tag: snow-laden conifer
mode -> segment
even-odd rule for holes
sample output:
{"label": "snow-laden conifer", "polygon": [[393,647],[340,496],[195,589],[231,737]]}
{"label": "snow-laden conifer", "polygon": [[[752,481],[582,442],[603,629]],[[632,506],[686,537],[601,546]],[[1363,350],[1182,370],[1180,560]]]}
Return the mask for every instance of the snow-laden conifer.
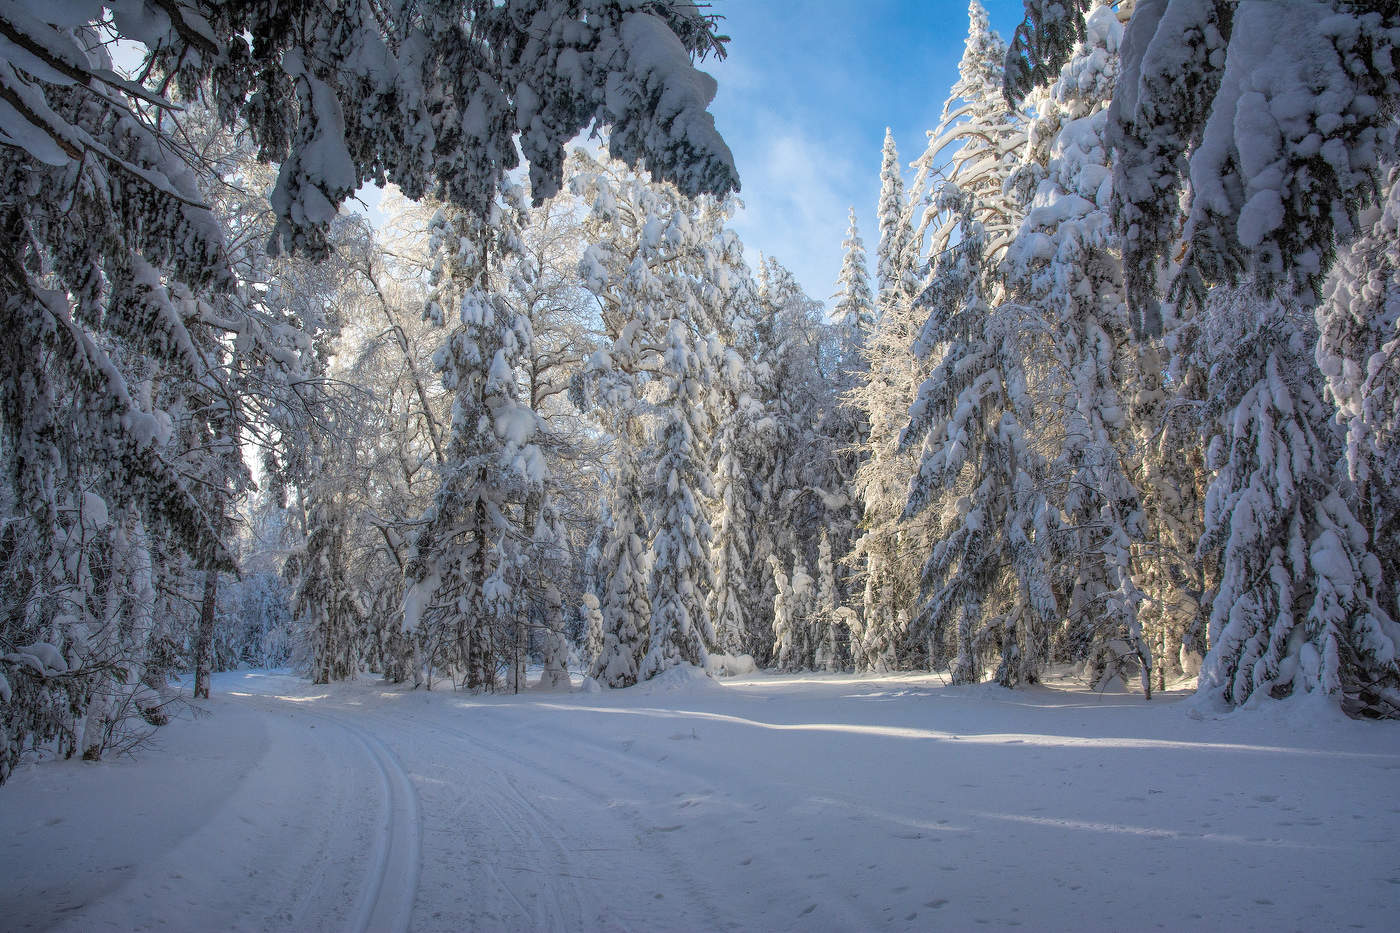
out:
{"label": "snow-laden conifer", "polygon": [[[1201,551],[1219,553],[1220,581],[1210,620],[1210,649],[1200,676],[1201,693],[1238,706],[1257,694],[1279,697],[1295,693],[1350,694],[1385,692],[1396,683],[1400,628],[1377,600],[1382,566],[1369,549],[1369,537],[1344,498],[1338,443],[1330,413],[1321,401],[1321,376],[1309,363],[1314,339],[1312,316],[1294,304],[1254,297],[1252,287],[1214,292],[1205,326],[1211,361],[1208,410],[1220,419],[1221,432],[1212,440],[1207,466],[1217,471],[1208,491]],[[1389,693],[1392,707],[1400,694]]]}
{"label": "snow-laden conifer", "polygon": [[906,299],[908,290],[910,273],[909,267],[912,232],[908,222],[908,202],[901,164],[892,131],[887,127],[883,145],[880,178],[881,185],[877,210],[878,234],[876,280],[876,305],[878,314],[885,314],[890,307]]}
{"label": "snow-laden conifer", "polygon": [[714,584],[710,559],[710,525],[699,497],[712,493],[705,467],[708,454],[703,443],[709,432],[709,418],[702,395],[710,370],[693,347],[685,322],[672,321],[663,358],[664,400],[658,405],[660,421],[655,476],[654,534],[652,545],[650,590],[651,615],[648,649],[639,671],[640,679],[649,679],[681,663],[704,668],[715,635],[706,599]]}
{"label": "snow-laden conifer", "polygon": [[1282,291],[1312,302],[1332,262],[1336,245],[1359,232],[1357,210],[1374,202],[1391,104],[1400,96],[1400,43],[1395,32],[1400,16],[1392,5],[1311,0],[1222,2],[1218,0],[1161,0],[1137,5],[1124,42],[1123,75],[1114,110],[1118,210],[1114,219],[1124,234],[1129,297],[1137,312],[1137,330],[1155,334],[1162,324],[1156,307],[1164,282],[1171,281],[1174,297],[1189,296],[1199,303],[1210,284],[1246,280],[1267,294]]}
{"label": "snow-laden conifer", "polygon": [[849,346],[855,352],[843,353],[842,361],[845,366],[858,365],[858,351],[877,319],[875,303],[871,290],[864,243],[858,231],[855,209],[851,207],[849,213],[849,225],[843,245],[843,260],[837,284],[836,304],[829,319],[842,335],[843,346]]}
{"label": "snow-laden conifer", "polygon": [[538,417],[520,398],[516,368],[530,338],[529,322],[516,314],[493,288],[490,271],[517,251],[521,192],[508,190],[489,227],[453,208],[444,208],[433,221],[434,289],[426,312],[431,319],[455,325],[437,359],[445,388],[453,394],[451,432],[439,490],[418,534],[411,560],[406,567],[405,625],[410,631],[427,625],[441,653],[438,663],[460,673],[470,688],[489,688],[496,684],[496,666],[518,627],[520,570],[521,512],[528,496],[539,491],[548,471],[535,439]]}
{"label": "snow-laden conifer", "polygon": [[1382,564],[1380,601],[1393,615],[1400,612],[1400,487],[1400,169],[1390,167],[1386,195],[1380,208],[1363,215],[1364,233],[1341,251],[1316,312],[1320,333],[1315,357],[1326,379],[1327,396],[1337,405],[1337,417],[1346,432],[1346,465],[1355,493],[1357,515],[1371,532],[1371,548]]}
{"label": "snow-laden conifer", "polygon": [[572,387],[577,405],[593,413],[615,439],[611,513],[613,525],[604,573],[610,574],[602,603],[604,651],[593,667],[600,673],[612,667],[617,676],[599,677],[610,685],[625,686],[638,676],[653,676],[678,663],[701,664],[714,637],[707,601],[711,599],[710,532],[702,496],[709,496],[711,429],[723,395],[713,367],[725,357],[719,335],[729,331],[743,285],[741,245],[724,227],[730,207],[708,199],[689,199],[674,188],[578,152],[573,190],[589,207],[588,227],[593,242],[579,265],[584,284],[599,302],[605,334],[603,346],[591,355]]}
{"label": "snow-laden conifer", "polygon": [[[1022,211],[1008,182],[1020,161],[1026,138],[1026,126],[1019,112],[1008,106],[1002,93],[1005,44],[991,27],[987,12],[978,0],[970,0],[969,27],[957,81],[952,85],[937,127],[929,132],[926,150],[916,162],[915,188],[909,207],[911,214],[919,213],[912,247],[927,256],[930,264],[950,246],[961,221],[942,207],[939,192],[948,183],[956,184],[966,195],[974,219],[983,228],[989,261],[998,259],[1016,232]],[[913,257],[905,263],[913,271],[918,267],[921,285],[928,271]]]}
{"label": "snow-laden conifer", "polygon": [[997,679],[1006,686],[1036,678],[1045,658],[1045,629],[1056,608],[1046,559],[1050,518],[1042,487],[1045,463],[1031,439],[1034,422],[1032,352],[1043,343],[1045,328],[1032,311],[1005,298],[994,272],[1022,213],[1006,190],[1025,131],[1000,94],[1004,47],[989,28],[985,11],[974,1],[964,57],[938,134],[932,134],[927,159],[950,143],[961,144],[928,212],[938,218],[925,289],[917,304],[924,320],[912,344],[920,382],[899,436],[898,449],[916,460],[901,512],[904,521],[919,520],[937,525],[922,556],[920,608],[909,616],[918,637],[935,655],[951,655],[953,678],[962,683],[980,681],[984,655],[1001,648]]}
{"label": "snow-laden conifer", "polygon": [[1098,5],[1088,17],[1084,36],[1046,97],[1031,131],[1032,146],[1044,145],[1047,159],[1026,218],[1009,253],[1008,275],[1011,299],[1027,306],[1048,326],[1056,365],[1041,403],[1053,428],[1054,453],[1047,467],[1053,505],[1064,518],[1055,557],[1073,649],[1089,654],[1102,675],[1106,667],[1117,668],[1124,653],[1135,655],[1148,695],[1150,659],[1138,613],[1142,597],[1133,579],[1132,547],[1145,533],[1138,494],[1128,477],[1123,455],[1130,435],[1124,391],[1132,359],[1119,246],[1111,218],[1111,157],[1105,138],[1108,104],[1114,91],[1122,29],[1112,8]]}

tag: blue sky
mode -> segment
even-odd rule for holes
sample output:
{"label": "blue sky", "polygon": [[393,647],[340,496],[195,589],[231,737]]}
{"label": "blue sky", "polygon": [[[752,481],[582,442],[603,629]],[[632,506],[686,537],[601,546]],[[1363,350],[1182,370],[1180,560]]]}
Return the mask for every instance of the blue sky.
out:
{"label": "blue sky", "polygon": [[[854,204],[861,232],[873,262],[881,148],[886,125],[893,130],[905,166],[920,155],[953,81],[967,31],[967,0],[712,0],[712,11],[725,17],[720,30],[732,37],[727,60],[700,65],[720,82],[712,113],[737,159],[745,208],[734,225],[752,254],[760,250],[789,266],[812,297],[825,300],[835,291],[849,206]],[[983,0],[995,28],[1006,41],[1023,16],[1022,0]]]}

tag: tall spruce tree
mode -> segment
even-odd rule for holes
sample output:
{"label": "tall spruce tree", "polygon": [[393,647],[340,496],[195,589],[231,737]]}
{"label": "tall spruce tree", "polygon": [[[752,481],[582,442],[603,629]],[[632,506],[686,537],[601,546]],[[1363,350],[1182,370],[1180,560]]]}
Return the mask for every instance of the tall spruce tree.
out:
{"label": "tall spruce tree", "polygon": [[517,314],[499,294],[492,275],[518,251],[523,192],[508,188],[489,225],[454,208],[444,208],[433,220],[434,290],[425,313],[434,321],[455,325],[438,358],[444,386],[453,396],[451,428],[439,490],[423,522],[406,566],[405,625],[410,630],[427,625],[444,652],[437,663],[458,673],[469,689],[490,689],[497,684],[497,667],[518,652],[520,542],[531,538],[523,514],[528,499],[539,493],[548,469],[536,444],[537,416],[521,398],[517,369],[530,339],[528,321]]}
{"label": "tall spruce tree", "polygon": [[1215,290],[1204,324],[1211,360],[1208,410],[1222,425],[1210,447],[1207,466],[1216,472],[1208,491],[1201,551],[1219,553],[1220,585],[1210,618],[1210,649],[1201,673],[1200,690],[1206,696],[1237,706],[1258,695],[1279,697],[1303,693],[1344,694],[1357,706],[1393,704],[1400,628],[1378,601],[1381,566],[1369,549],[1369,535],[1350,510],[1338,465],[1341,451],[1329,412],[1321,399],[1321,375],[1310,365],[1313,319],[1296,302],[1257,298],[1252,287]]}
{"label": "tall spruce tree", "polygon": [[1150,697],[1150,655],[1138,613],[1142,595],[1133,579],[1132,546],[1145,535],[1140,502],[1123,457],[1131,434],[1124,394],[1133,361],[1118,241],[1111,222],[1111,158],[1105,139],[1108,105],[1114,91],[1122,28],[1112,8],[1098,5],[1089,15],[1082,42],[1075,48],[1031,129],[1031,140],[1047,139],[1046,163],[1028,213],[1009,256],[1008,280],[1012,299],[1029,307],[1050,328],[1058,376],[1052,376],[1044,393],[1055,446],[1048,468],[1052,502],[1066,522],[1055,549],[1069,631],[1067,640],[1076,654],[1089,654],[1100,677],[1118,670],[1126,653],[1136,657],[1145,690]]}

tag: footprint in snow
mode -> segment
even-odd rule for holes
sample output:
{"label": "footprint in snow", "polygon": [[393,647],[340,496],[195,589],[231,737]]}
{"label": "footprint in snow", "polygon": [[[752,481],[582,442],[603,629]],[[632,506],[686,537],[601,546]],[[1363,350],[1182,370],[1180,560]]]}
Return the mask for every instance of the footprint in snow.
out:
{"label": "footprint in snow", "polygon": [[925,906],[930,908],[937,909],[942,907],[948,903],[948,900],[944,898],[939,898],[925,903]]}
{"label": "footprint in snow", "polygon": [[805,916],[812,913],[816,909],[817,905],[816,903],[812,903],[800,912],[799,916]]}

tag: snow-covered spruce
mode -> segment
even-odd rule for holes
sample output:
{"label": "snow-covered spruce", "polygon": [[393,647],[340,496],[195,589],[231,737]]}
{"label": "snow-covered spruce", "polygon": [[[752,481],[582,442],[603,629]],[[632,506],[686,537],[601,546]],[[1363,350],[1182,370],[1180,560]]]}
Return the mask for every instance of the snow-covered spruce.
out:
{"label": "snow-covered spruce", "polygon": [[711,529],[698,496],[712,494],[705,468],[707,454],[700,439],[708,435],[709,427],[701,396],[707,373],[700,354],[692,348],[686,324],[675,320],[669,327],[663,361],[664,399],[660,404],[659,448],[655,468],[655,529],[652,544],[650,588],[651,617],[648,649],[639,669],[639,678],[650,679],[681,663],[705,668],[708,647],[716,640],[705,596],[714,587],[709,549]]}
{"label": "snow-covered spruce", "polygon": [[917,303],[925,318],[913,346],[925,372],[898,442],[900,450],[916,454],[917,462],[902,511],[906,521],[921,516],[938,524],[921,572],[923,597],[914,628],[936,657],[950,657],[954,681],[967,684],[982,679],[984,658],[1000,648],[996,679],[1006,685],[1035,680],[1047,657],[1049,624],[1057,613],[1048,548],[1054,518],[1043,493],[1044,457],[1030,441],[1035,409],[1029,364],[1034,347],[1044,345],[1046,325],[1031,309],[1008,299],[993,273],[1010,237],[1002,231],[1019,223],[1019,208],[1003,194],[1014,166],[1012,140],[1025,136],[1016,116],[1006,110],[1001,94],[1002,45],[988,29],[985,11],[974,2],[960,77],[948,102],[941,136],[955,137],[972,125],[972,150],[943,183],[930,209],[941,215],[925,291]]}
{"label": "snow-covered spruce", "polygon": [[1385,197],[1380,208],[1363,216],[1364,232],[1341,252],[1324,291],[1326,299],[1315,309],[1319,332],[1316,359],[1326,379],[1327,395],[1337,406],[1337,418],[1346,431],[1346,463],[1349,478],[1355,487],[1355,512],[1369,530],[1371,549],[1381,563],[1380,586],[1376,599],[1395,617],[1400,614],[1400,169],[1390,165]]}
{"label": "snow-covered spruce", "polygon": [[1100,5],[1089,15],[1083,42],[1076,46],[1030,128],[1030,158],[1045,160],[1036,173],[1042,176],[1008,258],[1007,278],[1012,300],[1028,307],[1050,330],[1056,367],[1040,395],[1051,416],[1039,425],[1054,450],[1046,469],[1052,507],[1061,514],[1064,527],[1056,533],[1055,562],[1068,630],[1061,636],[1076,658],[1090,658],[1098,680],[1115,674],[1131,654],[1149,697],[1151,659],[1138,614],[1143,597],[1133,578],[1132,547],[1145,534],[1139,497],[1128,476],[1123,456],[1129,439],[1128,411],[1123,399],[1132,360],[1119,245],[1111,220],[1111,159],[1105,139],[1108,105],[1115,87],[1122,29],[1112,8]]}
{"label": "snow-covered spruce", "polygon": [[1256,697],[1315,692],[1359,698],[1364,692],[1393,707],[1400,696],[1395,690],[1400,627],[1376,600],[1382,567],[1370,550],[1368,535],[1347,504],[1338,467],[1340,451],[1321,394],[1321,376],[1311,367],[1312,319],[1295,304],[1256,298],[1251,288],[1217,289],[1209,309],[1207,345],[1213,347],[1209,410],[1219,418],[1221,431],[1211,444],[1208,466],[1217,472],[1208,492],[1201,551],[1219,553],[1220,583],[1210,621],[1210,650],[1201,673],[1201,693],[1236,706]]}
{"label": "snow-covered spruce", "polygon": [[[1156,307],[1164,277],[1172,279],[1174,296],[1189,295],[1199,302],[1210,283],[1248,281],[1265,293],[1291,293],[1311,303],[1332,263],[1337,244],[1359,233],[1357,210],[1376,202],[1378,175],[1394,102],[1400,98],[1400,14],[1392,5],[1336,3],[1326,0],[1195,2],[1138,3],[1124,40],[1123,73],[1111,116],[1118,151],[1116,224],[1124,233],[1129,292],[1140,332],[1155,333],[1162,323]],[[1188,198],[1177,198],[1189,180]],[[1178,253],[1178,233],[1187,249]]]}
{"label": "snow-covered spruce", "polygon": [[[453,208],[444,208],[434,220],[435,286],[426,313],[435,320],[456,322],[438,358],[445,387],[453,396],[451,431],[439,490],[415,542],[414,553],[406,568],[405,629],[423,630],[430,648],[427,663],[453,672],[473,689],[495,687],[498,667],[507,663],[514,678],[522,635],[526,577],[522,542],[531,542],[536,529],[526,514],[542,490],[549,471],[535,440],[537,417],[520,398],[517,368],[531,338],[529,322],[513,311],[493,288],[493,276],[517,254],[521,194],[508,189],[490,226]],[[539,587],[552,584],[533,577]]]}

